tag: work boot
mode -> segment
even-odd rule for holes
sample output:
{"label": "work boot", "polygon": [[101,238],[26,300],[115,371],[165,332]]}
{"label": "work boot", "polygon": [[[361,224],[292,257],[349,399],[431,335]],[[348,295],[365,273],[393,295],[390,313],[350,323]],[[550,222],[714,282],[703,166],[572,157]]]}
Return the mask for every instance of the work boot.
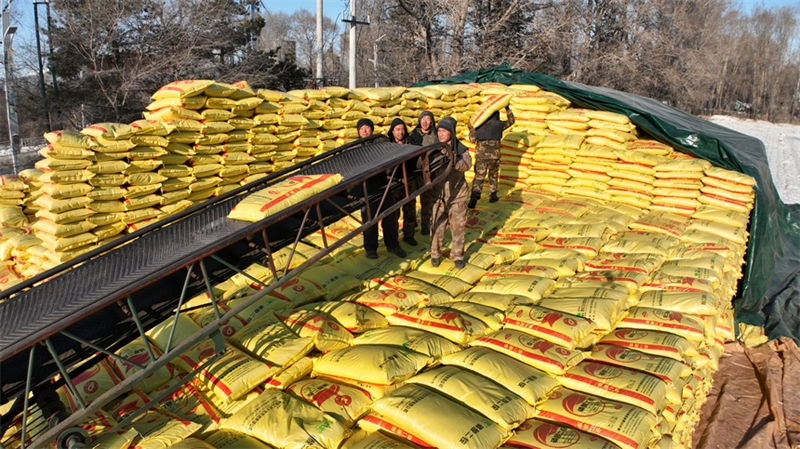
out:
{"label": "work boot", "polygon": [[417,246],[418,244],[413,235],[408,235],[410,236],[404,236],[403,241],[409,245],[412,246]]}
{"label": "work boot", "polygon": [[378,257],[377,250],[366,250],[366,257],[369,259],[377,259]]}
{"label": "work boot", "polygon": [[406,258],[407,254],[401,247],[397,246],[398,247],[392,247],[388,248],[389,251],[394,254],[401,258]]}
{"label": "work boot", "polygon": [[422,226],[421,229],[421,235],[426,236],[430,236],[430,231],[429,227],[425,226]]}
{"label": "work boot", "polygon": [[461,269],[465,268],[466,264],[466,262],[462,259],[454,261],[454,264],[457,269]]}
{"label": "work boot", "polygon": [[476,193],[474,191],[471,196],[468,204],[468,208],[470,209],[474,209],[480,197],[480,193]]}
{"label": "work boot", "polygon": [[438,267],[441,263],[441,258],[437,257],[433,258],[431,258],[431,265],[434,267]]}
{"label": "work boot", "polygon": [[492,192],[490,195],[489,202],[492,203],[496,202],[499,200],[498,196],[496,192]]}

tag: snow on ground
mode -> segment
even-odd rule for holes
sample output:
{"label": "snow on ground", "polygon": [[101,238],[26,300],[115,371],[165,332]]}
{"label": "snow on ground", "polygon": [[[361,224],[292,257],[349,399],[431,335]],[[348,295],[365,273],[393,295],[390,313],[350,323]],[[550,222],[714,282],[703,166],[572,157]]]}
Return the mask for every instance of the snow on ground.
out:
{"label": "snow on ground", "polygon": [[789,204],[800,203],[800,125],[780,124],[757,120],[742,119],[737,117],[714,115],[709,120],[714,123],[761,140],[765,146],[768,160],[773,180],[783,202]]}

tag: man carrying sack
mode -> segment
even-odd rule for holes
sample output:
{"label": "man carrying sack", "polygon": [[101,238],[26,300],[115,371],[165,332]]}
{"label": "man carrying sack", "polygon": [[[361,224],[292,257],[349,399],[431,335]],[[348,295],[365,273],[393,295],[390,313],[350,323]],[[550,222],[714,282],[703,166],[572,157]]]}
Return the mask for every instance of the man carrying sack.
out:
{"label": "man carrying sack", "polygon": [[509,107],[506,106],[507,121],[500,120],[499,111],[495,111],[487,120],[474,129],[470,125],[469,139],[476,144],[475,176],[473,180],[471,196],[467,208],[474,209],[481,196],[483,182],[488,172],[490,195],[489,203],[498,201],[497,190],[497,184],[499,172],[500,156],[500,142],[502,138],[503,131],[515,123],[514,116]]}

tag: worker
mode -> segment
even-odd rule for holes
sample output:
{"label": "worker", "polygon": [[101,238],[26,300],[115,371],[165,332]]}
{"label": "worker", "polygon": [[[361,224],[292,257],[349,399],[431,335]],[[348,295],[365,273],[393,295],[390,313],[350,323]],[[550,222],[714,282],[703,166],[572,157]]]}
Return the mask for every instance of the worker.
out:
{"label": "worker", "polygon": [[[403,242],[411,246],[419,245],[414,236],[417,221],[416,206],[416,198],[414,198],[402,206],[402,222]],[[401,144],[409,144],[409,136],[406,124],[402,119],[398,117],[391,122],[388,135],[390,142]],[[409,181],[409,193],[417,189],[420,185],[413,173],[416,169],[416,158],[405,162],[406,174]],[[404,197],[404,192],[397,192],[397,199]],[[402,179],[402,173],[398,173],[397,177]]]}
{"label": "worker", "polygon": [[467,149],[456,137],[456,120],[451,117],[443,117],[439,123],[437,130],[438,140],[446,146],[433,157],[432,165],[446,156],[446,149],[451,149],[455,156],[454,166],[448,175],[441,183],[434,187],[434,201],[431,230],[432,234],[431,243],[431,262],[434,267],[441,265],[442,245],[445,233],[449,226],[451,234],[451,244],[450,257],[454,262],[456,267],[461,268],[465,267],[464,254],[464,244],[467,213],[466,203],[469,191],[464,174],[472,165],[471,158]]}
{"label": "worker", "polygon": [[[418,119],[418,124],[411,132],[408,140],[411,145],[426,146],[438,143],[438,138],[436,133],[435,118],[432,112],[426,110],[421,113]],[[434,201],[433,190],[431,189],[424,192],[420,195],[420,212],[421,234],[424,236],[429,236],[432,210]],[[418,185],[423,185],[421,177]]]}
{"label": "worker", "polygon": [[[395,210],[380,221],[385,246],[391,252],[400,257],[406,257],[406,253],[400,246],[398,240],[398,228],[399,210]],[[377,225],[368,228],[363,232],[364,248],[368,259],[378,259],[378,229]],[[373,195],[384,190],[388,181],[387,174],[380,174],[368,179],[367,184],[368,192]],[[356,125],[359,137],[363,139],[371,136],[374,132],[374,124],[369,118],[361,118]],[[380,196],[366,203],[361,211],[362,221],[366,221],[369,215],[366,208],[374,215],[378,209],[381,200]],[[352,189],[353,193],[363,195],[363,191],[360,186]],[[386,208],[391,198],[387,197],[382,210]]]}
{"label": "worker", "polygon": [[500,142],[502,138],[503,131],[515,123],[514,115],[508,106],[506,107],[507,121],[500,120],[499,111],[495,111],[486,121],[474,129],[470,125],[469,137],[470,141],[476,144],[476,151],[475,174],[472,186],[472,191],[468,206],[470,209],[474,208],[481,196],[482,186],[488,170],[488,178],[490,194],[489,203],[498,202],[497,185],[499,173],[500,153]]}

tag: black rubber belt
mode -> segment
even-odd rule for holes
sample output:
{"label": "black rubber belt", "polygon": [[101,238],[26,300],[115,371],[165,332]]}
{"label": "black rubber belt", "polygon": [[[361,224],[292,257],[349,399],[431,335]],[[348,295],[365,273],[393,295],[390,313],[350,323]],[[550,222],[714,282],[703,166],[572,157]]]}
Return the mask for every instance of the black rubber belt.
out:
{"label": "black rubber belt", "polygon": [[[79,266],[28,290],[20,292],[0,305],[0,360],[4,360],[34,343],[69,325],[89,316],[117,300],[215,251],[243,238],[254,231],[253,223],[231,220],[226,217],[235,204],[242,199],[241,195],[221,202],[213,203],[206,209],[145,235],[99,257],[88,260]],[[365,174],[375,174],[406,159],[421,147],[380,142],[350,149],[302,169],[301,174],[340,173],[343,177],[342,185],[365,178]]]}

